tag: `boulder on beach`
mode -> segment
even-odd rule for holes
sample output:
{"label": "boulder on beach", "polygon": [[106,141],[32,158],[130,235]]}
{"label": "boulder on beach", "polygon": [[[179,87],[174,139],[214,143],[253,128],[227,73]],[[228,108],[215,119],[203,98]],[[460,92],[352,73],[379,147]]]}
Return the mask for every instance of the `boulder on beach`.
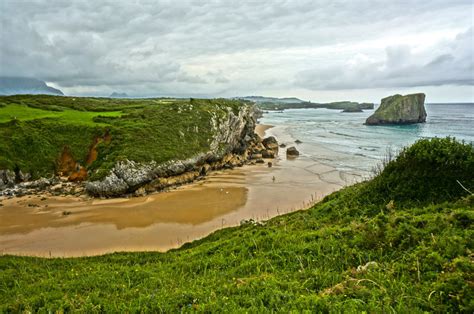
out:
{"label": "boulder on beach", "polygon": [[287,156],[293,157],[298,156],[299,156],[299,152],[296,148],[292,146],[293,147],[289,147],[286,152]]}
{"label": "boulder on beach", "polygon": [[267,149],[269,150],[264,150],[262,153],[262,157],[265,158],[275,158],[275,151],[273,150]]}
{"label": "boulder on beach", "polygon": [[303,142],[298,139],[296,140],[295,141],[296,144],[300,144]]}
{"label": "boulder on beach", "polygon": [[275,137],[271,136],[262,140],[262,144],[264,145],[266,149],[270,150],[274,150],[278,151],[278,143]]}
{"label": "boulder on beach", "polygon": [[367,119],[365,124],[370,125],[393,124],[407,124],[422,123],[426,121],[426,116],[427,116],[424,105],[425,98],[425,94],[420,93],[402,96],[398,94],[382,99],[380,107]]}

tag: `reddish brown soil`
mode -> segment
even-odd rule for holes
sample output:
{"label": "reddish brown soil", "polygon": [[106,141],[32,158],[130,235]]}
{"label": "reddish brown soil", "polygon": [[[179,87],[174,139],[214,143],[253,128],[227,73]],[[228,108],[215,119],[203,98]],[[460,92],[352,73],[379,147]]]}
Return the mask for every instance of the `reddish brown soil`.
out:
{"label": "reddish brown soil", "polygon": [[89,165],[91,164],[97,159],[98,155],[97,146],[102,142],[108,144],[111,142],[112,138],[108,130],[107,129],[103,137],[96,137],[93,142],[89,149],[89,152],[86,159],[86,164]]}
{"label": "reddish brown soil", "polygon": [[86,180],[88,175],[86,168],[82,167],[81,166],[79,170],[72,173],[70,175],[68,178],[69,181],[73,182],[77,182]]}
{"label": "reddish brown soil", "polygon": [[[57,171],[59,175],[64,176],[68,176],[68,180],[73,182],[82,181],[86,180],[88,175],[86,168],[77,163],[73,156],[69,146],[65,145],[58,161],[58,166]],[[99,136],[94,138],[93,142],[89,148],[89,151],[86,158],[86,165],[90,165],[97,159],[98,155],[97,147],[100,143],[104,142],[108,144],[111,142],[112,138],[108,130],[107,130],[103,136]]]}
{"label": "reddish brown soil", "polygon": [[61,175],[68,175],[73,172],[76,171],[76,164],[77,164],[72,155],[70,148],[66,145],[64,147],[59,160],[58,165],[58,173]]}
{"label": "reddish brown soil", "polygon": [[88,154],[86,160],[86,164],[89,165],[93,163],[97,158],[98,156],[97,146],[102,140],[102,138],[100,137],[96,137],[94,140],[92,145],[90,146]]}

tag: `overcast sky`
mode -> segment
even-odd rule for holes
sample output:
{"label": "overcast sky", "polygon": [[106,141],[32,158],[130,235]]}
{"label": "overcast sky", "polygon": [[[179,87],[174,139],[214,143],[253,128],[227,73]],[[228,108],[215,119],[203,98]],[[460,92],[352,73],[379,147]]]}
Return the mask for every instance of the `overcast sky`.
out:
{"label": "overcast sky", "polygon": [[395,93],[426,92],[428,102],[465,101],[474,102],[474,40],[473,29],[474,7],[472,0],[401,0],[371,1],[367,0],[327,1],[272,0],[262,1],[183,1],[126,1],[74,0],[60,1],[0,0],[0,76],[23,76],[41,78],[69,95],[108,95],[114,91],[127,93],[131,96],[189,96],[222,97],[250,95],[293,96],[314,101],[353,100],[378,102],[382,97]]}

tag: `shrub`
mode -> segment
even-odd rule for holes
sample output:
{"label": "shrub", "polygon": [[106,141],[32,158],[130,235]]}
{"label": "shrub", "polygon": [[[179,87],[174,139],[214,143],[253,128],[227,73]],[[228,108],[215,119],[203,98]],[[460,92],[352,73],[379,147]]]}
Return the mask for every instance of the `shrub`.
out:
{"label": "shrub", "polygon": [[389,162],[379,176],[367,185],[368,192],[375,201],[387,203],[392,200],[400,206],[406,206],[412,204],[420,204],[439,203],[454,200],[469,194],[457,181],[470,191],[474,191],[474,147],[469,143],[457,141],[453,138],[446,138],[421,139],[411,146],[403,149],[395,160]]}

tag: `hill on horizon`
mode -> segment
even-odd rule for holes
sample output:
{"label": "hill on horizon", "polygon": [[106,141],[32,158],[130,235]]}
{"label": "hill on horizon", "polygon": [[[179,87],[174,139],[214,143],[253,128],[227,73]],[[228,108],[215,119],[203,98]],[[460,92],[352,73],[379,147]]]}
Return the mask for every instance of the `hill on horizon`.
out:
{"label": "hill on horizon", "polygon": [[284,104],[295,103],[299,103],[306,102],[296,97],[287,97],[281,98],[275,97],[255,96],[245,96],[243,97],[234,97],[237,99],[252,101],[256,103],[273,103]]}
{"label": "hill on horizon", "polygon": [[0,95],[30,94],[35,94],[58,95],[64,95],[62,91],[47,85],[44,81],[38,79],[25,77],[16,77],[0,76]]}
{"label": "hill on horizon", "polygon": [[123,92],[115,92],[111,93],[109,97],[112,98],[127,98],[130,96],[127,93]]}

